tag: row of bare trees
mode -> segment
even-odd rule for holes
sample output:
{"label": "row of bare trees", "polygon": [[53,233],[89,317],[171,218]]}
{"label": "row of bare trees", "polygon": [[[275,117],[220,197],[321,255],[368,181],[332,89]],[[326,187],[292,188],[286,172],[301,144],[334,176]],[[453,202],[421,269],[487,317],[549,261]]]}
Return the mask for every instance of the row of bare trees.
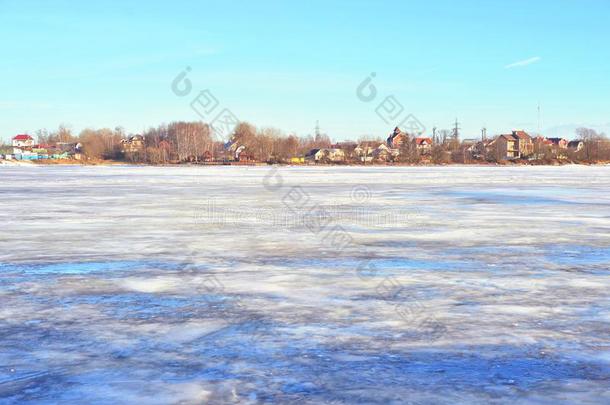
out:
{"label": "row of bare trees", "polygon": [[[212,128],[204,122],[185,122],[179,121],[152,127],[142,133],[141,144],[136,149],[126,150],[123,143],[130,138],[120,126],[114,129],[83,129],[77,137],[67,125],[61,125],[57,130],[51,131],[44,129],[36,131],[39,144],[75,143],[80,141],[85,157],[92,159],[112,159],[136,162],[158,164],[184,162],[218,161],[239,159],[238,152],[249,160],[264,162],[288,162],[293,157],[302,156],[312,149],[330,147],[332,143],[327,135],[306,136],[286,135],[276,128],[258,128],[246,122],[238,124],[228,139],[217,139]],[[478,160],[491,161],[499,161],[498,157],[484,147],[477,153],[459,142],[449,130],[436,132],[433,146],[423,156],[421,150],[417,148],[413,137],[409,137],[401,145],[399,155],[391,158],[392,161],[410,164],[416,164],[425,159],[437,164],[448,163],[473,163]],[[604,134],[588,128],[579,128],[576,132],[577,138],[583,141],[583,148],[578,151],[570,150],[563,152],[563,157],[575,161],[610,161],[610,144]],[[556,149],[543,147],[534,154],[539,161],[548,162],[559,157]],[[355,163],[361,161],[355,154],[353,148],[345,151],[347,161]],[[381,140],[368,141],[362,138],[359,143],[379,144]]]}
{"label": "row of bare trees", "polygon": [[284,162],[293,157],[302,156],[310,150],[316,148],[327,148],[331,146],[331,141],[328,136],[322,135],[299,137],[293,134],[286,136],[280,131],[274,128],[263,128],[258,130],[252,125],[248,123],[240,123],[235,129],[230,141],[237,145],[244,146],[244,150],[250,155],[253,160],[265,162]]}
{"label": "row of bare trees", "polygon": [[610,145],[606,136],[604,133],[599,133],[593,129],[585,128],[579,128],[576,132],[578,137],[582,140],[584,144],[580,156],[576,156],[582,160],[590,161],[610,160]]}
{"label": "row of bare trees", "polygon": [[209,160],[236,160],[236,148],[240,148],[249,159],[264,162],[285,162],[296,156],[303,156],[309,149],[331,147],[331,139],[325,135],[299,137],[295,135],[286,135],[276,128],[258,128],[246,122],[238,124],[228,139],[220,139],[214,136],[213,128],[202,122],[186,122],[180,121],[149,128],[141,134],[143,144],[133,148],[126,149],[123,143],[133,137],[120,128],[83,129],[77,137],[67,125],[61,125],[57,130],[51,131],[44,129],[35,132],[39,144],[50,145],[61,143],[81,143],[83,152],[88,159],[110,159],[157,164],[183,162],[197,162]]}
{"label": "row of bare trees", "polygon": [[168,125],[162,125],[150,129],[143,134],[146,146],[145,153],[138,155],[136,160],[154,163],[179,162],[197,162],[211,160],[234,160],[245,157],[249,160],[264,162],[286,162],[292,157],[299,156],[316,147],[329,147],[331,143],[327,136],[310,137],[298,137],[294,135],[285,135],[280,131],[274,128],[264,128],[258,129],[249,123],[243,122],[237,125],[228,140],[215,138],[213,130],[208,124],[197,122],[175,122]]}
{"label": "row of bare trees", "polygon": [[201,122],[173,122],[166,125],[164,124],[148,130],[143,133],[144,148],[139,152],[129,154],[128,158],[133,161],[153,163],[157,164],[159,163],[195,161],[203,160],[208,155],[212,155],[222,146],[213,140],[212,134],[212,130],[209,125]]}

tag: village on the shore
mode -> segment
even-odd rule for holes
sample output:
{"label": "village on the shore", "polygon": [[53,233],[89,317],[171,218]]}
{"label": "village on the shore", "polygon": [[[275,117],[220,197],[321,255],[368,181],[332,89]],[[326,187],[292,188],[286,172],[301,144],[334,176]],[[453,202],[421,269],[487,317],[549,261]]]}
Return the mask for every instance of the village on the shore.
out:
{"label": "village on the shore", "polygon": [[106,161],[151,164],[176,164],[185,163],[211,165],[226,164],[244,165],[267,164],[382,164],[538,164],[593,163],[610,161],[610,142],[605,135],[591,129],[581,128],[576,131],[575,139],[532,135],[522,130],[515,130],[488,138],[484,129],[477,138],[461,139],[458,129],[438,131],[434,129],[430,135],[406,132],[397,127],[386,137],[370,140],[332,142],[330,138],[316,129],[316,136],[298,137],[294,135],[285,136],[273,129],[259,130],[247,123],[238,124],[226,141],[215,139],[213,127],[200,122],[178,122],[151,129],[142,134],[125,135],[122,129],[84,130],[77,136],[73,136],[70,130],[62,126],[57,132],[38,131],[36,138],[28,134],[20,134],[13,137],[10,145],[0,146],[0,159],[46,163],[102,163]]}

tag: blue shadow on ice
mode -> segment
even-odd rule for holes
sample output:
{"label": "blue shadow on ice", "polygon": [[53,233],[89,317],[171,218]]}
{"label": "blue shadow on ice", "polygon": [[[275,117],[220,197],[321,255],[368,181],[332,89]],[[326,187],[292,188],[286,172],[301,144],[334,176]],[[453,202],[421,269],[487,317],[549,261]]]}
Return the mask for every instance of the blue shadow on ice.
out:
{"label": "blue shadow on ice", "polygon": [[132,260],[134,261],[102,261],[80,262],[29,263],[19,263],[15,264],[7,263],[0,263],[0,272],[5,273],[17,273],[37,275],[51,274],[66,275],[72,275],[102,273],[115,272],[144,270],[148,270],[152,268],[164,270],[174,270],[180,268],[180,264],[168,262]]}

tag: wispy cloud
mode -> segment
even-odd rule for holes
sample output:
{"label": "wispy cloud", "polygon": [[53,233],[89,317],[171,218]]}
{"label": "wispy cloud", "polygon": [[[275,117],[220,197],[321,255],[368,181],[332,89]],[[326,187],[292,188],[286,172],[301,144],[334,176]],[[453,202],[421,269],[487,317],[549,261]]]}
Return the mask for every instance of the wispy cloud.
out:
{"label": "wispy cloud", "polygon": [[542,58],[537,56],[531,58],[515,62],[505,66],[505,69],[509,69],[523,67],[536,63],[542,60]]}

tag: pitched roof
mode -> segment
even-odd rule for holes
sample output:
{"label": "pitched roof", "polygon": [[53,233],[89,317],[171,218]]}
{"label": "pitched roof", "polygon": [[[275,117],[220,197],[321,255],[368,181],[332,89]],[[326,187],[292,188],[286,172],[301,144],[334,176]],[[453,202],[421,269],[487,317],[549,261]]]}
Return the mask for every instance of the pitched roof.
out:
{"label": "pitched roof", "polygon": [[534,142],[538,144],[549,145],[553,145],[553,142],[550,140],[546,138],[541,136],[538,136],[534,138]]}
{"label": "pitched roof", "polygon": [[404,137],[405,135],[405,134],[401,132],[399,133],[392,133],[388,138],[388,140],[392,140],[399,137]]}
{"label": "pitched roof", "polygon": [[14,137],[13,140],[32,140],[34,139],[30,136],[26,134],[21,134]]}
{"label": "pitched roof", "polygon": [[415,138],[415,141],[417,145],[421,145],[425,142],[429,143],[427,144],[432,144],[432,139],[430,138]]}
{"label": "pitched roof", "polygon": [[513,131],[512,135],[513,135],[520,139],[524,139],[526,140],[531,139],[531,136],[524,131],[520,130],[516,131]]}

